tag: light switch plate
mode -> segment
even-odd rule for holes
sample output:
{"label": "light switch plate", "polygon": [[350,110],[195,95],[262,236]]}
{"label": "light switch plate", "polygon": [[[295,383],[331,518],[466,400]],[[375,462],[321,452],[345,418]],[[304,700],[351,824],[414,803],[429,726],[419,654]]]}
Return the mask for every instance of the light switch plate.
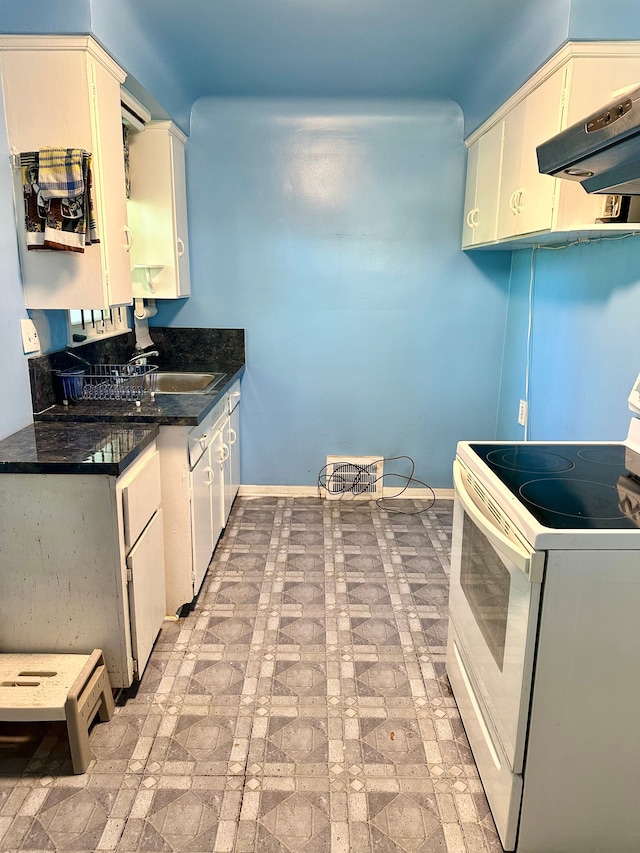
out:
{"label": "light switch plate", "polygon": [[31,319],[21,319],[21,329],[24,353],[30,353],[40,351],[40,343],[38,334],[35,325]]}

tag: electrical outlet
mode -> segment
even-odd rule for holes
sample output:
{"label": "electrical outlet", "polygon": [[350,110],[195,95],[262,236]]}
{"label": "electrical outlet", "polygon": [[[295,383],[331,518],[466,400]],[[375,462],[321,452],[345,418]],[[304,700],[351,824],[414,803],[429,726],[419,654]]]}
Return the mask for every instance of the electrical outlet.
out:
{"label": "electrical outlet", "polygon": [[30,353],[40,351],[40,343],[38,334],[35,326],[32,320],[28,319],[21,319],[21,329],[24,353]]}
{"label": "electrical outlet", "polygon": [[526,426],[528,414],[528,403],[524,400],[520,400],[519,404],[518,419],[518,425]]}

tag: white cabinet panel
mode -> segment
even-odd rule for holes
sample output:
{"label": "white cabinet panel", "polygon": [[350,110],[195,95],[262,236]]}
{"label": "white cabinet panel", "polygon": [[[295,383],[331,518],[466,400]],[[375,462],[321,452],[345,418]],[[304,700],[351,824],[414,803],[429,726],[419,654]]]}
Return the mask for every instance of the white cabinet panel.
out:
{"label": "white cabinet panel", "polygon": [[469,149],[467,171],[467,181],[465,199],[465,215],[463,239],[463,248],[495,241],[497,233],[498,202],[500,193],[504,127],[502,120],[491,128]]}
{"label": "white cabinet panel", "polygon": [[126,483],[122,489],[125,539],[125,543],[128,549],[135,543],[149,520],[160,504],[161,498],[160,469],[159,455],[157,452],[149,457],[147,462],[131,479],[127,478]]}
{"label": "white cabinet panel", "polygon": [[559,69],[536,88],[508,114],[505,120],[505,128],[501,194],[499,214],[498,239],[550,229],[552,225],[556,179],[539,173],[536,152],[536,146],[561,130],[564,71]]}
{"label": "white cabinet panel", "polygon": [[127,557],[127,566],[130,572],[129,589],[129,600],[132,634],[132,654],[137,663],[137,673],[143,673],[165,614],[164,549],[162,510],[159,508]]}
{"label": "white cabinet panel", "polygon": [[215,546],[212,515],[212,492],[217,473],[217,465],[212,463],[209,449],[207,449],[191,473],[191,515],[192,537],[193,595],[197,594],[209,564]]}

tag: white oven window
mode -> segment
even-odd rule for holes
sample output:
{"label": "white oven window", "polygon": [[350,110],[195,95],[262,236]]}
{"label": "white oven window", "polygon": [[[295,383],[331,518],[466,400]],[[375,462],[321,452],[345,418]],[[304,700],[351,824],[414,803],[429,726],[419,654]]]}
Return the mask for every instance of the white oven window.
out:
{"label": "white oven window", "polygon": [[462,540],[460,574],[460,585],[477,624],[498,668],[503,672],[510,596],[511,575],[487,538],[465,514]]}

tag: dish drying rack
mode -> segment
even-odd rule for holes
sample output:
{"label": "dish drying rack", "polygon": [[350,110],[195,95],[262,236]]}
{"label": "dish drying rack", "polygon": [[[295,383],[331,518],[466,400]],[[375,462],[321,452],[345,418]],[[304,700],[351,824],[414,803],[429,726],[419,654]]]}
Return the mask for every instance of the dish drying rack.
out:
{"label": "dish drying rack", "polygon": [[61,386],[63,402],[83,400],[135,401],[138,405],[144,397],[155,394],[158,369],[157,365],[124,364],[108,365],[92,365],[90,369],[70,369],[57,371],[57,376]]}

